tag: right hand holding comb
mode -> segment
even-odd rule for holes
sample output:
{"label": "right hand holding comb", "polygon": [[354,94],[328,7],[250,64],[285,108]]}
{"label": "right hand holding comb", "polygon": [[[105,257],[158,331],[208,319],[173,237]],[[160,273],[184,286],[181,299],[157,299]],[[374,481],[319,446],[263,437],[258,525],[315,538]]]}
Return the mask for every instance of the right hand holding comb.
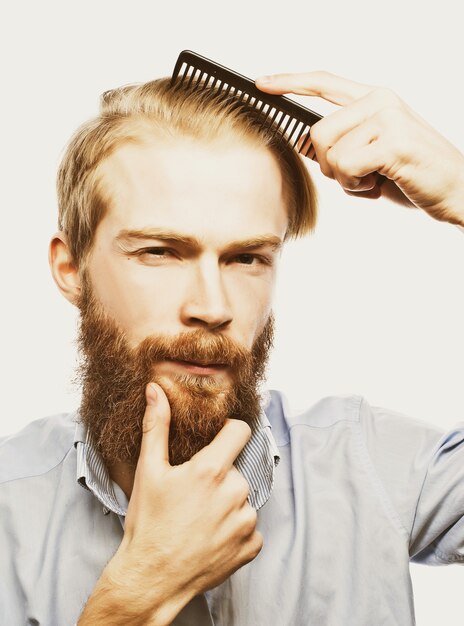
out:
{"label": "right hand holding comb", "polygon": [[[343,107],[313,125],[309,136],[304,141],[311,141],[313,150],[308,156],[315,156],[324,175],[337,180],[345,191],[351,195],[375,199],[384,196],[403,204],[423,209],[436,219],[464,225],[464,155],[422,119],[391,90],[362,84],[325,72],[310,72],[299,74],[281,74],[258,78],[255,85],[263,91],[275,94],[296,94],[320,97]],[[306,151],[306,142],[301,151]]]}

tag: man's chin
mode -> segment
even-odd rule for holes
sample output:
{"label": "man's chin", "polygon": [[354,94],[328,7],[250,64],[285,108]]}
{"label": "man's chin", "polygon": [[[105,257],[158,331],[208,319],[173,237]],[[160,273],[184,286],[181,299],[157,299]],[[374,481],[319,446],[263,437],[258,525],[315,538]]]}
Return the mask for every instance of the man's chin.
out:
{"label": "man's chin", "polygon": [[172,465],[177,465],[188,460],[201,449],[210,443],[222,428],[227,418],[231,416],[235,402],[234,394],[230,384],[225,388],[210,377],[200,377],[193,375],[184,376],[179,379],[166,376],[160,377],[157,381],[166,393],[171,409],[170,440],[170,461]]}

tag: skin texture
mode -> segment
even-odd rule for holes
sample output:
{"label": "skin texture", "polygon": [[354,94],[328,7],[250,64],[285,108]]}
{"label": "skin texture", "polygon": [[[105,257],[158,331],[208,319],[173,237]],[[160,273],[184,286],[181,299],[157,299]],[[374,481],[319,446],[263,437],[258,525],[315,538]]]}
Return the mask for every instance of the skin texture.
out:
{"label": "skin texture", "polygon": [[[106,165],[115,202],[99,227],[88,269],[101,302],[136,346],[158,323],[160,331],[170,334],[200,328],[223,333],[249,348],[270,313],[275,270],[243,267],[245,258],[230,263],[229,245],[232,240],[265,235],[284,237],[286,221],[278,169],[270,156],[255,147],[231,142],[203,145],[181,140],[162,151],[131,146],[119,151]],[[259,554],[263,539],[256,530],[256,513],[247,505],[247,486],[232,464],[251,434],[247,423],[229,418],[214,440],[184,464],[173,467],[169,464],[170,405],[161,385],[147,385],[141,450],[134,479],[123,541],[102,574],[79,621],[79,626],[113,623],[151,626],[168,625],[193,596],[214,586]],[[316,95],[341,105],[340,109],[314,126],[311,131],[313,153],[324,175],[335,179],[349,193],[368,198],[389,197],[424,210],[437,219],[464,225],[464,157],[390,91],[359,84],[321,71],[304,74],[281,75],[256,83],[268,92]],[[114,236],[123,228],[141,228],[154,225],[178,229],[199,239],[201,246],[183,247],[178,256],[164,260],[135,256],[114,244]],[[79,296],[79,275],[70,258],[63,233],[58,233],[52,241],[50,259],[56,282],[65,296],[75,302]],[[174,365],[166,363],[158,371],[168,385]],[[388,179],[380,187],[377,172]]]}

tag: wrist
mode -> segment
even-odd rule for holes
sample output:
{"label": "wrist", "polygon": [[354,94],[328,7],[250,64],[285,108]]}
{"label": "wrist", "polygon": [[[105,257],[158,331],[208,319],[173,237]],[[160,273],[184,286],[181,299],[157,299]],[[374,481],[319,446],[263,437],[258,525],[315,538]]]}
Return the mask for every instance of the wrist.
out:
{"label": "wrist", "polygon": [[113,579],[107,567],[103,572],[86,604],[77,626],[102,626],[108,623],[110,619],[113,626],[122,626],[129,623],[133,626],[144,626],[148,623],[149,607],[142,599],[134,599],[125,587],[119,584]]}
{"label": "wrist", "polygon": [[129,560],[120,558],[117,553],[103,571],[101,576],[85,607],[77,626],[102,626],[107,624],[110,617],[112,626],[125,626],[129,623],[133,626],[169,626],[185,605],[190,601],[194,594],[182,589],[175,589],[167,584],[169,579],[176,579],[166,576],[162,579],[149,573],[142,571],[140,564],[133,566]]}

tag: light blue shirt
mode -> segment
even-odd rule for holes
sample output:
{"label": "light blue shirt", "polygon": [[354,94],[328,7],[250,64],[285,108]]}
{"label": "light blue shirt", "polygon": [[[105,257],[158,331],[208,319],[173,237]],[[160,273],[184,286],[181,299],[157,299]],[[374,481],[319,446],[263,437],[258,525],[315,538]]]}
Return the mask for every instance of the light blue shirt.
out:
{"label": "light blue shirt", "polygon": [[[247,475],[258,512],[258,526],[265,540],[261,553],[218,587],[194,599],[172,623],[178,626],[400,626],[415,624],[409,560],[436,565],[464,562],[464,425],[445,434],[430,425],[372,406],[358,396],[325,398],[304,413],[292,414],[280,393],[272,392],[265,410],[279,453],[275,449],[269,426],[263,417],[251,455],[244,450],[240,471]],[[121,542],[126,501],[120,488],[112,483],[81,428],[75,424],[76,414],[40,419],[0,443],[0,625],[5,626],[71,626],[75,624],[102,571]]]}

